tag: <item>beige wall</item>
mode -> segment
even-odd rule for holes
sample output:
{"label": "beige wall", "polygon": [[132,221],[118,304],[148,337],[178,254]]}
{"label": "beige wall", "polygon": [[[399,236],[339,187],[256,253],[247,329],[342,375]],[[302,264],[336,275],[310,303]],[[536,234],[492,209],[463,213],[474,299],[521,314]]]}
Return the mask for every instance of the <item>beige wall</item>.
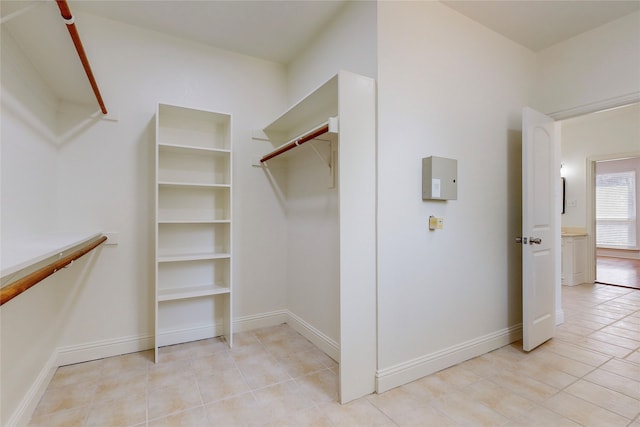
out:
{"label": "beige wall", "polygon": [[629,99],[640,100],[640,10],[545,49],[537,54],[537,88],[532,106],[546,114],[571,110],[579,111],[588,110],[594,104],[601,104],[606,101],[614,105]]}
{"label": "beige wall", "polygon": [[[383,389],[406,382],[505,344],[521,322],[521,258],[513,243],[521,228],[521,110],[531,101],[535,79],[535,54],[436,2],[380,2],[378,8],[378,352],[379,385]],[[458,199],[445,202],[421,200],[421,158],[432,155],[456,159],[458,163]],[[430,232],[427,225],[430,215],[444,217],[444,229]]]}

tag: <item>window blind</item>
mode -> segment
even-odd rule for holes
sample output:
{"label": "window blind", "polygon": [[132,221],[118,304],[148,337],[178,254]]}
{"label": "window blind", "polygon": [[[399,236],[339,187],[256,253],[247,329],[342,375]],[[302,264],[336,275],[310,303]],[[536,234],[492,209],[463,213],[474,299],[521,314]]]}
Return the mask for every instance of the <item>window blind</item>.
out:
{"label": "window blind", "polygon": [[636,239],[636,175],[635,171],[625,171],[613,173],[596,174],[596,243],[598,247],[629,248],[635,248],[637,244]]}

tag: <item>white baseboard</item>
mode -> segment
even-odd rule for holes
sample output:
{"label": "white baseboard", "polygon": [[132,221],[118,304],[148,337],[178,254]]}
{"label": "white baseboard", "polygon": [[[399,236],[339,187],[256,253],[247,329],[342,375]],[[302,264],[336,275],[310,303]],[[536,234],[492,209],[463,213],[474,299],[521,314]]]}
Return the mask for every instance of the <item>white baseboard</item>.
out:
{"label": "white baseboard", "polygon": [[384,369],[378,370],[376,374],[376,392],[380,393],[410,382],[423,377],[494,350],[522,338],[522,323],[514,326],[468,341],[434,353],[425,355]]}
{"label": "white baseboard", "polygon": [[287,322],[291,327],[310,341],[334,360],[339,362],[340,358],[340,347],[339,343],[329,337],[311,325],[295,314],[287,310],[287,315],[288,319]]}
{"label": "white baseboard", "polygon": [[[57,349],[54,366],[61,366],[78,363],[150,349],[154,347],[154,335],[139,335],[91,342],[78,345],[61,347]],[[162,331],[158,336],[158,346],[164,346],[209,338],[222,335],[223,331],[222,325],[214,324],[209,324],[196,327]],[[286,323],[288,319],[287,310],[280,310],[271,312],[237,318],[233,320],[234,332],[241,332]]]}
{"label": "white baseboard", "polygon": [[[83,344],[58,348],[57,353],[56,366],[61,366],[146,350],[154,348],[154,335],[140,335],[92,342]],[[223,329],[221,324],[209,324],[196,327],[162,331],[158,336],[158,346],[164,346],[204,339],[222,335]],[[286,323],[288,319],[286,309],[237,318],[233,320],[234,332],[241,332]]]}
{"label": "white baseboard", "polygon": [[[184,328],[162,331],[156,337],[158,347],[159,347],[212,338],[223,335],[224,328],[222,324],[208,324],[195,327]],[[152,343],[150,348],[153,348],[153,341]]]}
{"label": "white baseboard", "polygon": [[18,406],[9,418],[7,422],[7,427],[20,426],[26,426],[29,422],[31,417],[54,375],[58,365],[56,364],[57,354],[55,350],[51,355],[26,393],[21,400]]}
{"label": "white baseboard", "polygon": [[152,334],[142,336],[132,336],[91,342],[77,345],[61,347],[57,349],[57,353],[56,366],[63,366],[71,364],[80,363],[134,352],[147,350],[153,348],[154,343]]}
{"label": "white baseboard", "polygon": [[329,337],[289,310],[284,309],[260,314],[256,315],[246,316],[234,319],[234,332],[241,332],[253,330],[261,328],[275,326],[281,324],[286,323],[299,333],[310,341],[334,360],[339,361],[339,344]]}
{"label": "white baseboard", "polygon": [[234,332],[241,332],[253,330],[261,328],[275,326],[287,322],[288,318],[287,311],[283,309],[259,314],[239,317],[234,318],[233,323],[233,328]]}

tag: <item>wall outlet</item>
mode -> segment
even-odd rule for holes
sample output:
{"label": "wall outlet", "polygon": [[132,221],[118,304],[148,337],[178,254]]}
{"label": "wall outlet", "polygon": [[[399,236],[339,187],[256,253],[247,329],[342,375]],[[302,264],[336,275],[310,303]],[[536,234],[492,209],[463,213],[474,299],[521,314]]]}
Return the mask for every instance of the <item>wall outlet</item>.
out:
{"label": "wall outlet", "polygon": [[117,245],[119,242],[119,232],[106,232],[103,234],[107,237],[107,241],[104,242],[105,245]]}
{"label": "wall outlet", "polygon": [[576,207],[577,205],[577,200],[575,199],[569,199],[571,200],[567,200],[567,207]]}

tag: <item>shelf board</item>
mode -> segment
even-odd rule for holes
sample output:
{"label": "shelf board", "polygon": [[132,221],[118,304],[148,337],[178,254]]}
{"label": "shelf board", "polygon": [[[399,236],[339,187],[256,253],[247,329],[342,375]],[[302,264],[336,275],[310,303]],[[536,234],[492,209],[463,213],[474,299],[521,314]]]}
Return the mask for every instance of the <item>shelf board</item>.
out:
{"label": "shelf board", "polygon": [[170,262],[192,261],[205,260],[209,260],[230,258],[230,253],[195,253],[191,254],[164,255],[162,255],[157,257],[157,263]]}
{"label": "shelf board", "polygon": [[169,187],[192,188],[215,188],[230,189],[232,185],[228,184],[214,184],[200,183],[186,182],[164,181],[158,181],[158,186]]}
{"label": "shelf board", "polygon": [[227,220],[203,219],[193,219],[195,220],[187,219],[178,219],[174,220],[158,220],[157,223],[160,224],[230,224],[231,220],[227,219]]}
{"label": "shelf board", "polygon": [[218,148],[202,147],[198,146],[177,144],[167,143],[159,143],[158,147],[160,151],[175,152],[190,152],[222,154],[231,154],[231,149]]}
{"label": "shelf board", "polygon": [[[311,128],[327,120],[328,117],[337,115],[338,111],[338,76],[336,75],[291,107],[262,130],[268,135],[272,134],[277,135],[287,134],[290,137],[297,132]],[[299,129],[303,127],[306,129]]]}
{"label": "shelf board", "polygon": [[181,288],[163,289],[159,289],[157,299],[159,301],[168,301],[191,298],[210,296],[230,293],[230,288],[227,286],[219,286],[209,284],[211,285],[200,285]]}
{"label": "shelf board", "polygon": [[[218,124],[225,124],[229,122],[231,115],[227,113],[202,109],[198,109],[190,107],[179,105],[164,103],[158,103],[158,110],[159,116],[174,119],[181,121],[185,120],[189,121],[193,120],[207,122],[212,122]],[[164,122],[161,118],[161,124]]]}
{"label": "shelf board", "polygon": [[9,239],[2,242],[2,252],[1,275],[3,278],[24,269],[34,265],[51,257],[58,256],[64,252],[100,236],[103,233],[96,231],[88,231],[86,232],[55,232],[26,237],[21,239]]}

